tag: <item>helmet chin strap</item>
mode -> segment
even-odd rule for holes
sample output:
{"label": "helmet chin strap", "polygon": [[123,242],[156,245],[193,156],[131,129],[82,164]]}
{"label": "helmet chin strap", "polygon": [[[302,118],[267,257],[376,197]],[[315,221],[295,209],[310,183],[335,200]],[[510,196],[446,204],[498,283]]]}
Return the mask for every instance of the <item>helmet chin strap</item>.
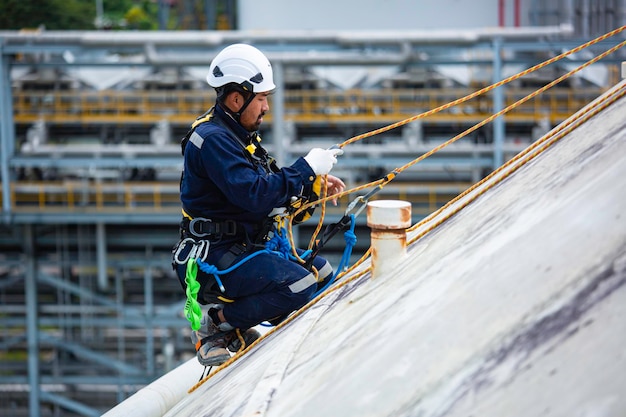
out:
{"label": "helmet chin strap", "polygon": [[228,112],[234,118],[237,123],[241,124],[240,118],[242,114],[252,101],[257,94],[252,92],[242,89],[237,88],[235,91],[245,98],[245,93],[249,94],[248,98],[246,98],[243,104],[237,112],[233,111],[225,102],[225,98],[234,90],[229,91],[231,92],[222,91],[218,91],[218,95],[217,99]]}
{"label": "helmet chin strap", "polygon": [[232,112],[233,116],[238,123],[241,124],[240,117],[241,119],[241,115],[249,105],[256,95],[255,93],[249,93],[250,95],[244,102],[242,106],[239,110],[238,112]]}

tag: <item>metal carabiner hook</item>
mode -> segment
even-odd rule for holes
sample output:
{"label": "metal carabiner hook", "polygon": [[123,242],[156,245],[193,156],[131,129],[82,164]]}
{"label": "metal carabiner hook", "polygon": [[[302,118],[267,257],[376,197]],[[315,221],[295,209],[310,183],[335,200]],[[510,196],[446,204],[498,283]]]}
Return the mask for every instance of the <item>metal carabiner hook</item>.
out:
{"label": "metal carabiner hook", "polygon": [[193,247],[184,259],[181,258],[180,255],[182,252],[187,246],[188,242],[192,242],[193,245],[195,243],[193,239],[191,238],[184,238],[179,244],[174,254],[174,261],[175,263],[180,265],[184,265],[187,263],[191,256],[191,252],[193,251]]}
{"label": "metal carabiner hook", "polygon": [[194,257],[204,262],[206,259],[209,253],[210,243],[210,241],[206,240],[202,240],[197,242],[196,243]]}
{"label": "metal carabiner hook", "polygon": [[349,215],[355,208],[358,203],[362,203],[362,206],[353,214],[357,215],[362,211],[365,206],[367,202],[367,200],[365,200],[364,196],[357,196],[348,206],[345,211],[344,215]]}

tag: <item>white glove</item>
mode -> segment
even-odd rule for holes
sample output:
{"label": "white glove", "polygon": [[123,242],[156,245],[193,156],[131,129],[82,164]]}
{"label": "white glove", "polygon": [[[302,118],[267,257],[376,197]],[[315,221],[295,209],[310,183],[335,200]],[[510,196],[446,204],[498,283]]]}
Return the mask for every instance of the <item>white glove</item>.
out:
{"label": "white glove", "polygon": [[316,148],[312,148],[304,158],[316,175],[324,175],[328,174],[337,160],[336,156],[343,154],[343,150],[339,148],[326,149]]}

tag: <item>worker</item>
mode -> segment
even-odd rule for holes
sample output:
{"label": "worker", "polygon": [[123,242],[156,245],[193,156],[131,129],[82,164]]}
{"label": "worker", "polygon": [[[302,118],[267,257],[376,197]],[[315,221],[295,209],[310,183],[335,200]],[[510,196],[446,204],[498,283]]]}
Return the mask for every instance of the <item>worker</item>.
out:
{"label": "worker", "polygon": [[[294,207],[317,199],[319,183],[323,180],[329,196],[342,192],[346,186],[340,179],[328,174],[343,150],[315,148],[289,166],[280,168],[261,145],[258,131],[269,108],[268,97],[275,88],[271,64],[265,55],[253,46],[235,43],[220,51],[210,65],[207,82],[216,92],[216,104],[206,113],[198,118],[182,142],[184,165],[180,185],[180,193],[183,215],[180,240],[173,250],[174,266],[183,288],[187,289],[185,278],[188,259],[199,259],[217,269],[207,272],[199,268],[196,279],[200,286],[197,295],[197,302],[208,307],[198,330],[192,332],[191,341],[196,347],[198,361],[205,366],[222,364],[242,346],[242,340],[247,345],[261,336],[253,327],[263,322],[276,324],[311,300],[316,291],[333,276],[333,268],[323,257],[316,257],[308,270],[295,256],[281,256],[281,252],[267,250],[268,241],[278,233],[274,223],[294,211]],[[215,271],[229,271],[216,276]]]}

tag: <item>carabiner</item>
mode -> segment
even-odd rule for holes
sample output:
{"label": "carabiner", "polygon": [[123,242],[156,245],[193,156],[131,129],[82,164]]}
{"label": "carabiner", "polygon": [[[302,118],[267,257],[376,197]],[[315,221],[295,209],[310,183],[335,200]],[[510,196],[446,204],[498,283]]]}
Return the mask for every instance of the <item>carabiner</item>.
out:
{"label": "carabiner", "polygon": [[[204,240],[196,241],[192,238],[185,238],[179,243],[178,247],[174,253],[174,263],[181,265],[185,265],[191,258],[198,259],[205,261],[208,255],[210,246],[210,241]],[[192,247],[184,258],[181,258],[181,254],[187,247],[190,242]]]}
{"label": "carabiner", "polygon": [[208,255],[210,246],[210,241],[206,240],[201,240],[196,242],[194,246],[190,252],[191,257],[195,258],[196,260],[201,259],[199,260],[205,261]]}
{"label": "carabiner", "polygon": [[184,259],[180,258],[180,254],[187,246],[188,241],[193,243],[191,244],[195,244],[195,241],[191,238],[184,238],[179,244],[174,254],[174,261],[175,263],[180,265],[184,265],[187,263],[191,256],[191,251],[194,249],[190,250],[190,251]]}
{"label": "carabiner", "polygon": [[362,203],[361,207],[356,210],[354,214],[356,216],[358,216],[365,207],[367,203],[367,200],[363,197],[365,196],[357,196],[348,206],[344,214],[346,216],[350,214],[354,210],[358,203]]}

